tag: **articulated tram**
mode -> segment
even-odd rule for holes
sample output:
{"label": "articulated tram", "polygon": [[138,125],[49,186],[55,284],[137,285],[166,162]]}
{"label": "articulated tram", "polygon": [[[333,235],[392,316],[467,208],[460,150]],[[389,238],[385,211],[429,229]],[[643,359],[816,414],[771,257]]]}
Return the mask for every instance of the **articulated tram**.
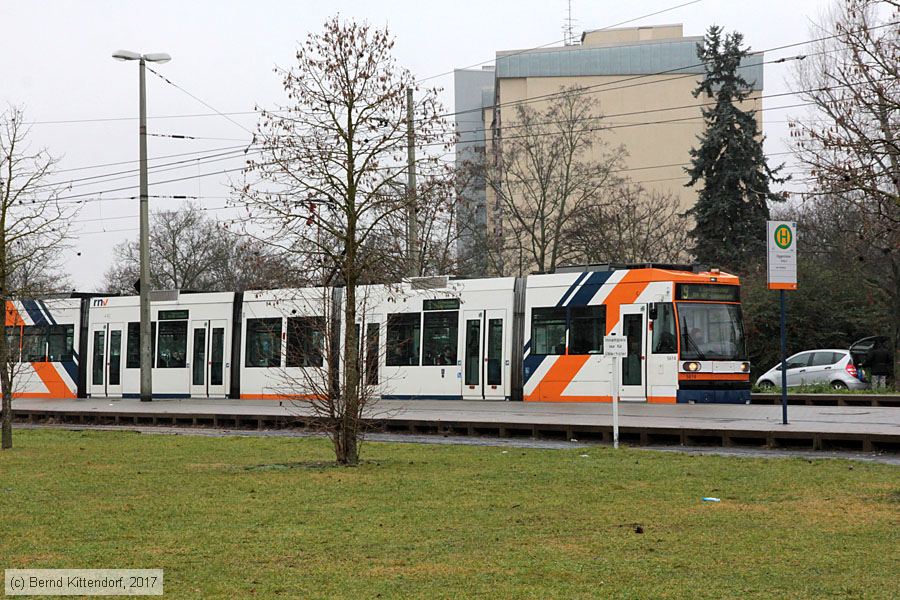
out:
{"label": "articulated tram", "polygon": [[[357,322],[353,324],[359,345],[359,370],[371,393],[386,399],[506,400],[548,402],[609,402],[615,394],[625,401],[660,403],[715,402],[746,403],[750,394],[749,369],[743,332],[738,278],[717,270],[675,265],[603,266],[520,277],[478,279],[416,278],[398,284],[365,286],[356,289]],[[340,320],[347,299],[343,289],[339,287],[221,293],[153,292],[151,303],[154,398],[237,398],[249,400],[312,398],[327,388],[329,378],[340,377],[346,365],[327,356],[341,356],[348,325]],[[14,391],[17,398],[136,397],[139,393],[139,298],[86,295],[76,298],[15,301],[7,303],[7,340],[21,364]],[[627,356],[615,360],[604,354],[604,336],[626,336]],[[337,365],[341,373],[328,374],[328,364]]]}

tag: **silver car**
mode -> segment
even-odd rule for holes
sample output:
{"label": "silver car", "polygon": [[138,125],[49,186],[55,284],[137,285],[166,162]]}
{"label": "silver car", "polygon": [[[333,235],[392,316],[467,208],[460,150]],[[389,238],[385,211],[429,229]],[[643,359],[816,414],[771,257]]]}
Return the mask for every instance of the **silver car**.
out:
{"label": "silver car", "polygon": [[[786,362],[787,387],[828,383],[833,389],[847,389],[856,390],[869,388],[869,384],[862,380],[862,373],[855,365],[849,350],[827,349],[801,352],[788,358]],[[756,385],[761,388],[781,387],[781,367],[780,363],[758,378]]]}

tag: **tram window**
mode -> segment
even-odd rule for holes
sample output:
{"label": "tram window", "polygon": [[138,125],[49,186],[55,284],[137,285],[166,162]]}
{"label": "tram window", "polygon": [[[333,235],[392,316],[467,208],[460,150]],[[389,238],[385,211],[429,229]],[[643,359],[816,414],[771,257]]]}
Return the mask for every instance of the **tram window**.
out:
{"label": "tram window", "polygon": [[503,319],[489,319],[488,324],[487,359],[487,385],[500,385],[502,380],[502,370],[501,366],[502,358],[502,345],[503,339],[502,337]]}
{"label": "tram window", "polygon": [[324,317],[289,317],[287,321],[287,353],[285,359],[286,367],[321,367],[323,363],[324,329]]}
{"label": "tram window", "polygon": [[47,353],[46,351],[47,333],[45,326],[24,326],[22,333],[22,360],[25,362],[45,362]]}
{"label": "tram window", "polygon": [[158,324],[159,335],[156,364],[157,368],[186,368],[188,325],[187,321],[163,321]]}
{"label": "tram window", "polygon": [[672,303],[657,303],[657,315],[653,322],[652,352],[655,354],[674,354],[677,350],[677,342],[674,313],[673,307]]}
{"label": "tram window", "polygon": [[20,344],[21,328],[17,326],[6,326],[6,339],[8,350],[9,362],[19,362],[20,356]]}
{"label": "tram window", "polygon": [[539,355],[565,355],[566,335],[566,309],[561,307],[532,309],[532,325],[531,334],[532,354]]}
{"label": "tram window", "polygon": [[422,364],[426,366],[441,365],[456,365],[457,361],[458,331],[459,312],[455,311],[447,311],[445,312],[425,312],[423,319],[423,355]]}
{"label": "tram window", "polygon": [[378,378],[379,362],[379,329],[380,325],[377,323],[368,323],[366,329],[367,329],[366,338],[366,382],[370,385],[377,385],[379,382]]}
{"label": "tram window", "polygon": [[386,366],[419,366],[420,325],[420,313],[398,313],[387,315],[387,345]]}
{"label": "tram window", "polygon": [[247,319],[246,367],[279,367],[281,363],[281,344],[282,318]]}
{"label": "tram window", "polygon": [[210,379],[210,385],[223,385],[224,348],[224,333],[225,329],[222,327],[214,327],[212,330],[211,364]]}
{"label": "tram window", "polygon": [[52,362],[70,361],[74,360],[74,325],[53,325],[49,327],[48,336],[48,360]]}
{"label": "tram window", "polygon": [[92,376],[92,385],[104,385],[105,358],[105,331],[101,330],[97,330],[93,332]]}
{"label": "tram window", "polygon": [[603,352],[603,332],[605,328],[605,306],[581,306],[570,308],[570,331],[569,354],[573,355],[596,354]]}
{"label": "tram window", "polygon": [[[140,368],[140,322],[129,322],[127,328],[126,368]],[[151,322],[151,362],[156,353],[156,322]]]}

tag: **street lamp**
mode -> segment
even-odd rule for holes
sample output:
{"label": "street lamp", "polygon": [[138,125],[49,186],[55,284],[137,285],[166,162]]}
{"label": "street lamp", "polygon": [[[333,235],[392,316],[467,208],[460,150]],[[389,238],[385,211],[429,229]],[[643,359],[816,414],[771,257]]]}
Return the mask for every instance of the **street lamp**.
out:
{"label": "street lamp", "polygon": [[150,288],[149,225],[146,125],[145,62],[162,63],[170,61],[171,57],[166,53],[141,54],[125,50],[118,50],[111,56],[117,60],[126,61],[139,60],[139,142],[140,228],[139,254],[140,262],[140,338],[140,401],[152,401],[152,366],[151,343]]}

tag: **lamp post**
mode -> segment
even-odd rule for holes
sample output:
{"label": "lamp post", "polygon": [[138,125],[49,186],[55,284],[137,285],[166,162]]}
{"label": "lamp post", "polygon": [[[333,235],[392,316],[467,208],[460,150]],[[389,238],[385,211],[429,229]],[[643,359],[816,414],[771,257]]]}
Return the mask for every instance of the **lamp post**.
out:
{"label": "lamp post", "polygon": [[140,401],[152,401],[152,376],[150,290],[149,221],[146,128],[145,62],[164,63],[172,60],[168,54],[158,53],[144,55],[126,50],[120,50],[113,53],[112,58],[124,61],[139,60],[139,138],[140,232],[139,247],[140,269],[140,337]]}

